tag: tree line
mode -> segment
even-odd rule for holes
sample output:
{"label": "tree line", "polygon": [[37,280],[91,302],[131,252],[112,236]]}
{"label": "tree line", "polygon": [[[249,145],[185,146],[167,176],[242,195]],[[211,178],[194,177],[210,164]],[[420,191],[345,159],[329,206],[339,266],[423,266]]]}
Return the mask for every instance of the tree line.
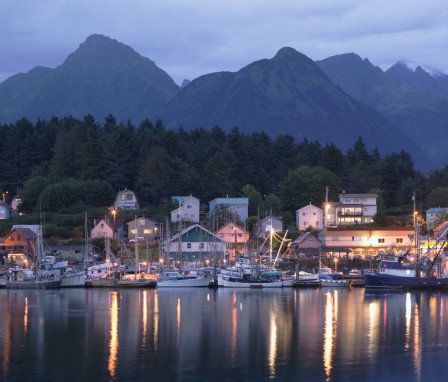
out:
{"label": "tree line", "polygon": [[79,212],[88,208],[104,208],[112,205],[117,191],[127,188],[136,192],[141,206],[150,212],[162,215],[167,212],[160,206],[168,206],[172,195],[192,195],[207,203],[217,197],[249,197],[249,216],[263,217],[271,213],[283,216],[287,222],[294,220],[294,211],[311,202],[320,207],[325,198],[325,188],[329,187],[329,199],[334,201],[343,190],[349,193],[362,193],[375,192],[379,194],[381,210],[390,214],[411,211],[414,192],[420,209],[448,205],[448,166],[423,174],[415,169],[411,154],[404,151],[382,155],[377,148],[369,151],[360,137],[345,153],[334,145],[308,141],[296,142],[291,135],[279,135],[273,139],[263,132],[243,134],[235,127],[228,133],[218,126],[208,130],[197,128],[188,132],[183,128],[168,130],[161,121],[152,122],[147,119],[135,127],[131,122],[118,124],[113,115],[109,115],[101,125],[89,114],[81,120],[69,117],[40,120],[33,123],[24,118],[12,124],[0,124],[0,187],[11,195],[19,193],[23,201],[21,211],[29,215],[43,210],[49,213]]}

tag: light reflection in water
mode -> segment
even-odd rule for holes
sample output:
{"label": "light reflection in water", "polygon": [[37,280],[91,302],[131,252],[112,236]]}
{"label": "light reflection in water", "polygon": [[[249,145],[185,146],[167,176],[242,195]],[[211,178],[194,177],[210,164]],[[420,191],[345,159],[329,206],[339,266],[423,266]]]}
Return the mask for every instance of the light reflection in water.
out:
{"label": "light reflection in water", "polygon": [[338,309],[338,291],[334,290],[334,296],[331,292],[327,292],[325,296],[326,298],[325,310],[324,333],[324,337],[323,360],[326,377],[327,382],[331,380],[331,373],[333,358],[335,343],[336,342]]}
{"label": "light reflection in water", "polygon": [[178,349],[180,345],[180,341],[181,323],[181,302],[180,298],[178,298],[177,307],[177,347]]}
{"label": "light reflection in water", "polygon": [[[2,350],[2,372],[1,376],[3,376],[4,380],[8,380],[9,369],[11,356],[11,349],[12,343],[11,336],[11,332],[10,328],[12,323],[11,316],[9,309],[8,309],[3,320],[4,327]],[[25,321],[25,316],[24,319]]]}
{"label": "light reflection in water", "polygon": [[368,319],[369,317],[368,326],[368,347],[369,357],[374,357],[376,353],[377,349],[377,342],[379,338],[379,318],[380,314],[379,303],[378,301],[374,301],[369,304],[369,314]]}
{"label": "light reflection in water", "polygon": [[157,353],[158,347],[159,327],[159,304],[158,293],[154,293],[154,314],[153,318],[154,334],[154,348]]}
{"label": "light reflection in water", "polygon": [[142,293],[143,300],[142,309],[142,350],[144,351],[146,348],[146,339],[148,324],[148,319],[147,308],[148,310],[147,303],[147,292],[145,289]]}
{"label": "light reflection in water", "polygon": [[412,308],[411,295],[409,291],[407,294],[406,292],[405,311],[405,336],[404,349],[405,351],[409,351],[410,347],[410,343],[411,323]]}
{"label": "light reflection in water", "polygon": [[24,334],[26,335],[28,327],[28,297],[25,297],[24,315]]}
{"label": "light reflection in water", "polygon": [[420,326],[419,317],[419,308],[417,304],[416,303],[414,310],[414,342],[413,346],[414,354],[413,353],[414,364],[416,375],[417,381],[421,381],[421,354],[420,335],[420,331],[419,324]]}
{"label": "light reflection in water", "polygon": [[117,366],[118,362],[118,348],[119,344],[118,329],[118,292],[112,292],[111,295],[110,318],[110,331],[109,352],[108,369],[110,377],[113,379],[116,377]]}
{"label": "light reflection in water", "polygon": [[237,303],[236,292],[234,292],[232,298],[233,296],[233,301],[231,315],[232,322],[231,347],[231,352],[230,356],[232,367],[236,366],[236,350],[237,328]]}
{"label": "light reflection in water", "polygon": [[275,378],[276,374],[276,370],[275,368],[277,356],[277,329],[276,316],[275,312],[271,312],[270,319],[270,330],[269,353],[269,371],[270,377],[271,379]]}

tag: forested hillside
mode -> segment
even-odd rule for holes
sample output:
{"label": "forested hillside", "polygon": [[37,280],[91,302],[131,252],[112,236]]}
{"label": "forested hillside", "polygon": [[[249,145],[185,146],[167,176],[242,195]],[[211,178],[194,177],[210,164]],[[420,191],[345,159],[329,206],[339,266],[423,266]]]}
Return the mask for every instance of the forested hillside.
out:
{"label": "forested hillside", "polygon": [[447,205],[448,167],[424,175],[414,169],[413,159],[410,154],[402,151],[382,156],[378,148],[369,152],[360,138],[353,147],[344,152],[334,145],[307,141],[297,142],[289,135],[280,135],[273,139],[263,132],[246,135],[235,128],[227,134],[218,126],[211,130],[195,129],[190,131],[166,129],[161,121],[153,123],[147,119],[138,126],[118,124],[111,114],[101,125],[90,116],[80,120],[69,117],[33,123],[23,119],[13,124],[0,125],[0,183],[3,190],[12,196],[18,192],[23,199],[22,212],[35,215],[40,211],[51,213],[80,213],[89,208],[96,207],[105,213],[113,203],[117,191],[127,188],[135,191],[142,207],[159,218],[167,211],[162,209],[173,195],[194,195],[205,205],[215,197],[246,196],[250,199],[250,216],[260,216],[270,211],[283,215],[287,222],[292,223],[295,210],[311,202],[319,206],[324,201],[326,185],[330,190],[330,200],[335,200],[342,191],[353,193],[379,192],[381,198],[380,206],[382,211],[412,211],[412,194],[416,192],[418,207],[422,210],[431,206]]}

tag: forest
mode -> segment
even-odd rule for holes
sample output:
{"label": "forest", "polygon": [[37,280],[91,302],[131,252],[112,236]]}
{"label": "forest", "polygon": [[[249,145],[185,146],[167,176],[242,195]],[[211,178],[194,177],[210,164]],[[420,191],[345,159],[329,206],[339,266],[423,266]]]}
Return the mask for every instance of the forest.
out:
{"label": "forest", "polygon": [[7,232],[12,224],[37,224],[44,212],[49,225],[60,237],[76,237],[81,235],[84,212],[89,211],[90,218],[102,218],[113,204],[117,192],[125,188],[135,191],[142,209],[140,213],[163,222],[172,208],[171,197],[177,195],[193,195],[205,205],[217,197],[249,197],[249,214],[253,220],[272,214],[282,216],[286,224],[294,225],[294,211],[310,202],[320,207],[325,199],[325,189],[329,186],[329,200],[334,202],[342,191],[349,193],[377,193],[379,197],[379,212],[375,222],[380,225],[395,225],[394,216],[412,214],[414,192],[418,211],[423,212],[429,207],[448,206],[448,166],[424,174],[415,169],[411,153],[401,151],[384,155],[378,148],[369,151],[360,137],[345,153],[334,145],[308,141],[296,142],[291,135],[278,135],[274,140],[262,131],[243,135],[236,126],[229,133],[217,126],[208,131],[200,127],[190,131],[184,129],[170,130],[164,127],[163,122],[145,120],[136,127],[131,122],[119,124],[111,114],[100,125],[90,114],[80,120],[70,117],[39,120],[35,124],[23,118],[12,124],[0,124],[0,186],[4,195],[12,196],[19,194],[22,200],[20,208],[21,217],[0,225],[0,236]]}

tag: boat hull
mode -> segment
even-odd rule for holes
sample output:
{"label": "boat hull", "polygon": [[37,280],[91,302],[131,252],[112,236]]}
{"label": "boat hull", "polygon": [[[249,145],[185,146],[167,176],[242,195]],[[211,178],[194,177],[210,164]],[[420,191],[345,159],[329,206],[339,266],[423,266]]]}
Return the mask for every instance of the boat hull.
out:
{"label": "boat hull", "polygon": [[81,271],[77,272],[70,272],[65,274],[62,278],[61,283],[61,287],[64,288],[68,288],[83,287],[85,286],[86,278],[84,271]]}
{"label": "boat hull", "polygon": [[212,280],[209,278],[199,278],[197,279],[174,280],[159,280],[157,283],[157,288],[172,287],[170,288],[187,287],[209,287]]}
{"label": "boat hull", "polygon": [[321,280],[320,282],[322,287],[336,287],[349,288],[351,285],[351,281],[349,280]]}
{"label": "boat hull", "polygon": [[153,280],[143,279],[132,280],[106,279],[91,279],[86,281],[86,287],[101,288],[154,288],[157,286],[157,282]]}
{"label": "boat hull", "polygon": [[43,281],[30,280],[28,281],[7,281],[6,288],[9,289],[53,289],[60,288],[61,286],[61,280]]}
{"label": "boat hull", "polygon": [[429,278],[407,277],[382,274],[375,272],[369,272],[364,274],[364,278],[365,288],[378,289],[426,289],[430,290],[443,289],[448,289],[448,278]]}
{"label": "boat hull", "polygon": [[274,288],[293,287],[293,280],[289,280],[267,281],[240,281],[228,279],[222,279],[222,286],[226,287],[237,288]]}

